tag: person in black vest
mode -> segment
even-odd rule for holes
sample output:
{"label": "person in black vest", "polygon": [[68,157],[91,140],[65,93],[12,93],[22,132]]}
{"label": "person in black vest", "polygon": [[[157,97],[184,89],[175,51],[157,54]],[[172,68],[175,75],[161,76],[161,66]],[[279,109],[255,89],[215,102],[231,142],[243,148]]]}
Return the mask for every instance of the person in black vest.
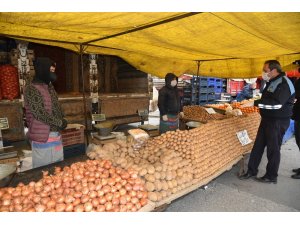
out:
{"label": "person in black vest", "polygon": [[290,80],[281,69],[280,63],[276,60],[269,60],[264,63],[263,72],[263,79],[267,81],[266,86],[263,90],[261,99],[254,101],[254,105],[260,108],[261,121],[253,148],[251,152],[248,164],[248,171],[240,176],[238,177],[243,180],[258,176],[258,167],[260,163],[265,147],[267,147],[267,156],[268,162],[265,175],[255,180],[266,183],[277,183],[278,172],[280,161],[280,150],[283,138],[284,135],[289,126],[292,113],[295,96],[295,91],[294,86]]}
{"label": "person in black vest", "polygon": [[[292,119],[294,120],[294,124],[295,134],[296,143],[300,151],[300,78],[296,81],[295,86],[295,93],[296,101],[293,108],[293,115]],[[296,169],[291,170],[296,174],[294,174],[291,177],[294,179],[300,179],[300,168]],[[300,71],[300,68],[299,69]]]}
{"label": "person in black vest", "polygon": [[177,87],[178,79],[175,74],[171,73],[167,73],[165,77],[165,86],[159,90],[158,102],[158,106],[160,113],[160,123],[159,128],[160,134],[164,133],[168,131],[175,131],[179,126],[179,116],[183,117],[183,112],[180,113],[181,109],[181,105],[180,98]]}

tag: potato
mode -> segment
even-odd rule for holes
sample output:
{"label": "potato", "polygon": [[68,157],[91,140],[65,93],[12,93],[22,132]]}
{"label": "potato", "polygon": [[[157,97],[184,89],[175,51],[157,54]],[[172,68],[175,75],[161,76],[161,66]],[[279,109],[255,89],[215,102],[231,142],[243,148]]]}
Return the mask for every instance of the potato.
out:
{"label": "potato", "polygon": [[155,169],[153,165],[149,165],[147,168],[148,173],[150,174],[154,174],[155,173]]}
{"label": "potato", "polygon": [[159,199],[157,199],[157,194],[153,192],[149,192],[148,195],[148,199],[151,201],[155,202]]}
{"label": "potato", "polygon": [[168,187],[170,189],[174,188],[173,187],[173,185],[172,181],[167,181]]}
{"label": "potato", "polygon": [[168,186],[167,182],[165,181],[160,182],[162,183],[162,189],[165,191],[167,191],[169,187]]}
{"label": "potato", "polygon": [[[146,185],[146,190],[149,192],[150,192],[154,191],[155,187],[153,183],[151,182],[146,182],[145,187]],[[148,194],[149,197],[149,193]]]}
{"label": "potato", "polygon": [[155,179],[159,180],[161,177],[161,176],[159,172],[155,172],[154,175]]}
{"label": "potato", "polygon": [[173,176],[171,171],[167,171],[166,176],[166,180],[169,181],[173,179]]}
{"label": "potato", "polygon": [[155,180],[156,180],[154,175],[150,174],[146,174],[148,175],[145,175],[145,179],[150,182],[155,182]]}
{"label": "potato", "polygon": [[143,168],[139,171],[139,175],[141,176],[145,176],[147,173],[147,169]]}
{"label": "potato", "polygon": [[158,180],[154,182],[156,192],[157,191],[161,191],[162,189],[162,183]]}

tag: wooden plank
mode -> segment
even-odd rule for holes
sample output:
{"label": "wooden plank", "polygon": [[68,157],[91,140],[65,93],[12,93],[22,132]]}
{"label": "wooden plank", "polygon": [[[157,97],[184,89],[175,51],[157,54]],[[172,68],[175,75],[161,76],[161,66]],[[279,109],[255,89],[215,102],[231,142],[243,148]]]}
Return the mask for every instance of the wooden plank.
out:
{"label": "wooden plank", "polygon": [[242,159],[242,156],[239,156],[213,174],[210,176],[204,179],[200,182],[182,190],[160,201],[155,203],[156,207],[158,207],[165,204],[169,204],[176,199],[181,197],[207,184],[217,177],[221,175],[223,173],[229,170]]}
{"label": "wooden plank", "polygon": [[155,203],[150,201],[149,199],[147,204],[148,205],[146,205],[137,211],[140,212],[149,212],[154,210],[155,208]]}
{"label": "wooden plank", "polygon": [[124,116],[133,115],[138,115],[137,112],[138,109],[148,109],[149,107],[149,99],[150,98],[147,97],[143,98],[135,98],[119,99],[115,98],[106,100],[103,100],[100,102],[101,112],[105,114],[107,118],[112,117]]}

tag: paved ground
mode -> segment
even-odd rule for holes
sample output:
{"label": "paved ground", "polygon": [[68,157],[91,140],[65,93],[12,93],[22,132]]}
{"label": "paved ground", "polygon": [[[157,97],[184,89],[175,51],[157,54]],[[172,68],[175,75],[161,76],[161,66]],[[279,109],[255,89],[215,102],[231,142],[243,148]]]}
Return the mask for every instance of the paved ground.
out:
{"label": "paved ground", "polygon": [[[292,138],[282,146],[282,154],[278,180],[278,184],[265,184],[257,182],[253,180],[242,181],[237,178],[238,166],[234,166],[231,170],[223,174],[208,184],[206,189],[201,188],[175,201],[165,210],[169,212],[254,212],[295,212],[300,211],[300,180],[295,180],[290,178],[292,168],[296,168],[300,167],[300,153],[295,143],[295,139]],[[266,157],[264,154],[260,169],[259,176],[264,175],[266,163]]]}

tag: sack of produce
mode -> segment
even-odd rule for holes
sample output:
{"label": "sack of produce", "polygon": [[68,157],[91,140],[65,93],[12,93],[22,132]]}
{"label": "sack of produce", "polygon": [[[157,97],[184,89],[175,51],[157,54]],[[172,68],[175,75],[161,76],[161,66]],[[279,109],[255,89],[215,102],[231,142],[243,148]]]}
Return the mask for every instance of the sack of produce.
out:
{"label": "sack of produce", "polygon": [[0,84],[2,92],[2,98],[12,100],[18,97],[19,95],[19,85],[18,72],[17,68],[11,65],[4,65],[0,67]]}

